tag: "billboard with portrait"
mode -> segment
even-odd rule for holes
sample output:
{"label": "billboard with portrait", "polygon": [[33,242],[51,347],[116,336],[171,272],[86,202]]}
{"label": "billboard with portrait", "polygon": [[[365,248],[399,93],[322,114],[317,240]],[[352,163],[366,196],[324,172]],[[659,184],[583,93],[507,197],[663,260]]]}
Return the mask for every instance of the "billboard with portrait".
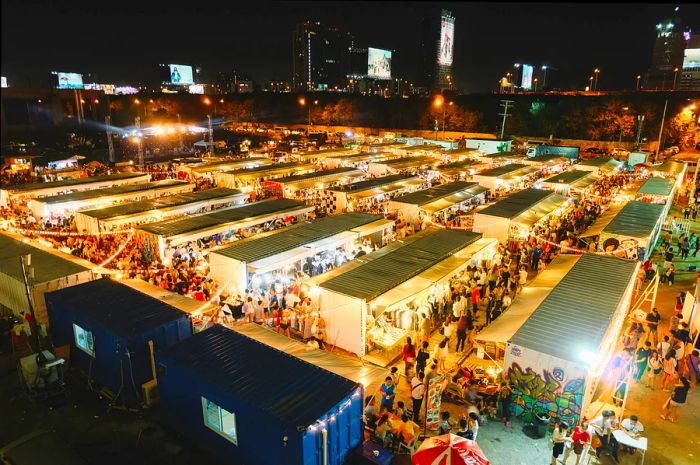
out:
{"label": "billboard with portrait", "polygon": [[454,23],[455,19],[450,15],[443,12],[441,19],[441,24],[438,57],[438,64],[448,66],[452,64],[453,60],[454,36]]}
{"label": "billboard with portrait", "polygon": [[176,85],[186,85],[188,86],[194,84],[193,77],[193,71],[192,66],[187,65],[169,64],[168,67],[169,69],[170,83]]}
{"label": "billboard with portrait", "polygon": [[82,74],[76,73],[57,72],[53,72],[57,79],[57,85],[56,83],[58,89],[83,89],[83,81]]}
{"label": "billboard with portrait", "polygon": [[529,90],[532,88],[533,70],[533,65],[523,64],[522,67],[522,72],[521,87],[525,90]]}
{"label": "billboard with portrait", "polygon": [[391,64],[392,52],[387,50],[368,48],[368,71],[367,73],[368,77],[376,79],[391,79]]}

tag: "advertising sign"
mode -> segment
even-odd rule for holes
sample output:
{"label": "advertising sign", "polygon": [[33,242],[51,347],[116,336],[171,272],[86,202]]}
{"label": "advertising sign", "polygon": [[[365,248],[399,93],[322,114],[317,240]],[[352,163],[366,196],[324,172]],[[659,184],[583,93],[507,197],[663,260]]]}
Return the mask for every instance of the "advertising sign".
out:
{"label": "advertising sign", "polygon": [[453,60],[454,34],[454,18],[444,13],[443,14],[441,20],[441,26],[438,59],[438,64],[448,66],[452,64]]}
{"label": "advertising sign", "polygon": [[173,64],[169,64],[170,82],[175,85],[190,85],[194,84],[193,77],[193,73],[192,66],[184,65]]}
{"label": "advertising sign", "polygon": [[684,54],[683,69],[696,69],[700,68],[700,48],[695,48],[693,49],[685,49]]}
{"label": "advertising sign", "polygon": [[115,93],[115,85],[111,84],[86,83],[84,85],[84,89],[89,90],[102,90],[105,94],[114,95]]}
{"label": "advertising sign", "polygon": [[525,90],[529,90],[532,88],[533,70],[533,65],[523,64],[522,67],[522,72],[521,87]]}
{"label": "advertising sign", "polygon": [[440,409],[442,388],[446,381],[444,375],[439,375],[431,378],[428,383],[427,396],[426,429],[437,429],[440,421]]}
{"label": "advertising sign", "polygon": [[204,94],[204,86],[201,84],[192,84],[194,85],[190,85],[188,89],[190,94]]}
{"label": "advertising sign", "polygon": [[7,80],[7,78],[3,76],[1,78],[1,85],[0,87],[4,88],[8,87]]}
{"label": "advertising sign", "polygon": [[83,83],[82,74],[76,73],[53,72],[57,75],[57,89],[83,89]]}
{"label": "advertising sign", "polygon": [[376,79],[384,79],[388,80],[391,79],[391,64],[392,52],[387,50],[368,48],[368,71],[367,73],[368,77]]}

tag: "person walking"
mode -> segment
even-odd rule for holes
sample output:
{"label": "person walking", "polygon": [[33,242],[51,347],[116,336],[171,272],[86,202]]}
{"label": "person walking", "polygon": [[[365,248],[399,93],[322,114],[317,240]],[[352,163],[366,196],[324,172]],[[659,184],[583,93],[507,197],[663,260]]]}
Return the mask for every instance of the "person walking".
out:
{"label": "person walking", "polygon": [[648,330],[647,341],[653,339],[653,345],[655,348],[658,344],[658,326],[661,319],[658,308],[654,307],[650,313],[646,316],[645,320]]}
{"label": "person walking", "polygon": [[513,391],[508,381],[505,381],[502,385],[499,394],[499,401],[500,401],[504,427],[510,427],[510,414],[511,396],[513,395]]}
{"label": "person walking", "polygon": [[464,351],[467,335],[467,320],[466,316],[460,316],[457,325],[457,341],[456,352],[462,352]]}
{"label": "person walking", "polygon": [[674,285],[675,281],[675,267],[671,262],[667,268],[665,274],[666,278],[666,282],[667,282],[669,286]]}
{"label": "person walking", "polygon": [[588,431],[589,424],[586,418],[583,418],[580,424],[574,428],[571,437],[572,443],[572,447],[566,450],[562,462],[566,463],[571,452],[573,451],[577,457],[576,460],[575,465],[579,465],[584,447],[591,443],[591,435]]}
{"label": "person walking", "polygon": [[666,355],[664,359],[662,364],[663,368],[663,372],[662,391],[671,392],[665,388],[676,378],[676,373],[677,361],[674,355],[673,351],[669,351]]}
{"label": "person walking", "polygon": [[403,360],[405,364],[405,373],[406,379],[408,379],[410,370],[412,369],[416,362],[416,348],[412,341],[410,337],[407,337],[406,342],[402,348]]}
{"label": "person walking", "polygon": [[386,411],[390,412],[393,411],[393,407],[395,396],[395,391],[396,387],[393,380],[391,376],[387,376],[384,383],[382,384],[380,389],[381,393],[380,413]]}
{"label": "person walking", "polygon": [[426,365],[429,358],[430,358],[430,354],[428,350],[429,343],[426,341],[424,341],[416,356],[416,372],[421,379],[424,377]]}
{"label": "person walking", "polygon": [[662,408],[663,411],[669,410],[669,414],[662,413],[660,416],[661,418],[675,423],[678,419],[680,414],[679,409],[686,403],[687,395],[690,389],[690,383],[688,379],[683,376],[674,387],[673,393],[669,399],[666,402]]}
{"label": "person walking", "polygon": [[567,426],[558,420],[557,419],[552,435],[553,447],[552,454],[552,458],[551,465],[557,465],[557,461],[559,456],[563,453],[566,440]]}
{"label": "person walking", "polygon": [[635,378],[639,383],[646,370],[652,350],[650,341],[646,341],[643,346],[636,350],[636,369]]}
{"label": "person walking", "polygon": [[650,387],[653,392],[656,388],[657,381],[661,374],[663,370],[663,365],[661,356],[657,350],[653,350],[649,358],[647,372],[647,387]]}
{"label": "person walking", "polygon": [[420,414],[425,393],[425,386],[422,381],[419,375],[415,374],[411,380],[411,393],[413,416],[413,421],[419,424],[420,420]]}

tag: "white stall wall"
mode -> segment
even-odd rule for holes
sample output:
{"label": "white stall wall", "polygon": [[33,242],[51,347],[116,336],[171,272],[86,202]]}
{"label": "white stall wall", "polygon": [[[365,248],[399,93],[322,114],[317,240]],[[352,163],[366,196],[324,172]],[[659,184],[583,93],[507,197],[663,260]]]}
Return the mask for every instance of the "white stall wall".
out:
{"label": "white stall wall", "polygon": [[499,242],[504,243],[508,240],[509,229],[510,225],[510,220],[506,218],[498,217],[476,213],[474,215],[473,231],[483,233],[483,237],[496,238]]}
{"label": "white stall wall", "polygon": [[366,319],[363,301],[324,289],[320,289],[319,306],[322,315],[326,322],[326,342],[363,357],[365,351],[365,325]]}
{"label": "white stall wall", "polygon": [[209,255],[209,260],[210,270],[209,277],[213,279],[222,285],[226,285],[226,289],[232,292],[238,292],[243,294],[247,286],[247,263],[212,252]]}

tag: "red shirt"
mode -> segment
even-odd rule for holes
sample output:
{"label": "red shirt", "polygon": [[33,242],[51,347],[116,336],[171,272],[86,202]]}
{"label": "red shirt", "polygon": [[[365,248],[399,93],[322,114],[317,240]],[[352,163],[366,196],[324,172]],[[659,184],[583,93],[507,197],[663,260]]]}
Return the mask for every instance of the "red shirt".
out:
{"label": "red shirt", "polygon": [[472,302],[472,304],[478,304],[480,299],[480,292],[478,288],[475,288],[472,292],[471,298]]}
{"label": "red shirt", "polygon": [[590,433],[584,430],[581,430],[579,426],[574,428],[571,438],[572,437],[574,443],[581,445],[588,443],[591,439]]}

